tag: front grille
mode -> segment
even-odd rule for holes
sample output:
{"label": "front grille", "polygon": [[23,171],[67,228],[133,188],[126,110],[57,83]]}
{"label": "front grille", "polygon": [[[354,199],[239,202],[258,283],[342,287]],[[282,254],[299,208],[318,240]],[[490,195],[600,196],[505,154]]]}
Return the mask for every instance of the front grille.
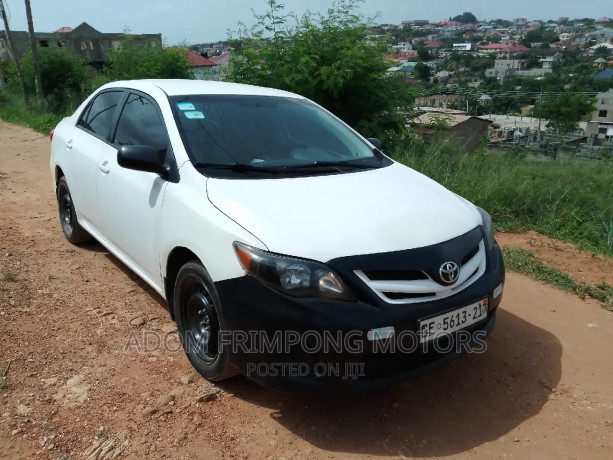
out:
{"label": "front grille", "polygon": [[382,293],[387,297],[393,300],[412,299],[416,298],[420,298],[433,296],[436,294],[432,292],[420,293],[409,293],[389,292]]}
{"label": "front grille", "polygon": [[363,273],[371,280],[415,280],[428,279],[428,276],[424,272],[417,270],[364,270]]}
{"label": "front grille", "polygon": [[[395,304],[408,304],[442,299],[455,294],[467,288],[486,272],[486,254],[484,244],[482,240],[463,255],[455,253],[460,263],[460,273],[457,281],[451,285],[443,285],[437,277],[438,273],[438,267],[424,267],[420,270],[354,270],[354,272],[375,294],[388,303]],[[443,259],[441,263],[447,261]]]}
{"label": "front grille", "polygon": [[460,266],[463,266],[471,260],[479,251],[479,245],[477,245],[463,258],[460,264]]}

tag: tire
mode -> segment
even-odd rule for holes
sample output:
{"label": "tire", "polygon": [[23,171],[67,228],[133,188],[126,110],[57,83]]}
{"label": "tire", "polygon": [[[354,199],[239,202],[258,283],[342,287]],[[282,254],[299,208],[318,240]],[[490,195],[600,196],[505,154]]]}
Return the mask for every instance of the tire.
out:
{"label": "tire", "polygon": [[219,349],[218,342],[218,332],[225,329],[225,324],[220,302],[216,289],[208,273],[199,261],[190,261],[181,267],[178,273],[174,287],[173,300],[174,312],[180,339],[185,352],[191,364],[205,379],[214,382],[225,380],[238,374],[238,369],[231,363],[229,349]]}
{"label": "tire", "polygon": [[87,231],[82,228],[78,222],[76,213],[68,185],[65,177],[61,177],[57,185],[57,199],[61,226],[65,237],[71,244],[78,244],[92,240],[92,238]]}

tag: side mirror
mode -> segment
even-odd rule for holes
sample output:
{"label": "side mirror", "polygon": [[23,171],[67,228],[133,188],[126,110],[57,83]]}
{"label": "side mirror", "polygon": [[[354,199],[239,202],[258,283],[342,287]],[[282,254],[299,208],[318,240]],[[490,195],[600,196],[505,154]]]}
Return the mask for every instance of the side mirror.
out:
{"label": "side mirror", "polygon": [[382,146],[381,142],[379,139],[375,138],[367,138],[366,140],[370,142],[373,146],[379,150],[381,150]]}
{"label": "side mirror", "polygon": [[117,161],[120,166],[129,169],[159,174],[161,177],[166,178],[170,172],[168,167],[164,163],[163,155],[160,155],[158,151],[151,147],[142,145],[126,145],[119,148],[117,156]]}

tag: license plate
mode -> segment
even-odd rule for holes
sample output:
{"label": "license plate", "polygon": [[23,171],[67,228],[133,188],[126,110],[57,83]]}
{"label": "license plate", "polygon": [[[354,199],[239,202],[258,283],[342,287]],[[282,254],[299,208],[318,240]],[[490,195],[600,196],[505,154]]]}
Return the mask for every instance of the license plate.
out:
{"label": "license plate", "polygon": [[488,298],[484,300],[444,314],[418,321],[418,331],[421,343],[426,342],[442,335],[452,333],[479,322],[487,317],[488,313]]}

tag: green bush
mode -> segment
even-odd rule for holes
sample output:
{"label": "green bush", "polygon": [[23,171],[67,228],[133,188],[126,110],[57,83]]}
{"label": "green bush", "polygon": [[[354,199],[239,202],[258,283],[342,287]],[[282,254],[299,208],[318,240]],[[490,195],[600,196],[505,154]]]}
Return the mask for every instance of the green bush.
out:
{"label": "green bush", "polygon": [[[65,48],[50,47],[38,49],[43,91],[47,107],[50,112],[64,114],[75,109],[88,94],[95,76],[95,71],[86,61],[68,52]],[[31,54],[29,51],[22,61],[23,71],[27,95],[35,97],[35,79]]]}
{"label": "green bush", "polygon": [[127,35],[121,42],[120,46],[110,52],[110,63],[103,73],[109,80],[124,80],[158,78],[172,78],[189,79],[193,78],[189,60],[187,56],[187,50],[182,48],[170,48],[164,49],[160,46],[134,46]]}
{"label": "green bush", "polygon": [[284,6],[276,0],[267,0],[268,10],[265,14],[256,15],[257,24],[254,28],[242,30],[243,47],[233,60],[228,79],[232,81],[281,89],[300,94],[318,103],[364,134],[383,138],[386,131],[403,131],[405,122],[399,112],[408,107],[413,98],[404,78],[387,76],[386,69],[391,66],[384,59],[384,42],[368,35],[370,23],[358,13],[355,0],[338,0],[328,11],[328,15],[316,15],[309,13],[297,19],[295,25],[289,24],[292,17],[284,11]]}

